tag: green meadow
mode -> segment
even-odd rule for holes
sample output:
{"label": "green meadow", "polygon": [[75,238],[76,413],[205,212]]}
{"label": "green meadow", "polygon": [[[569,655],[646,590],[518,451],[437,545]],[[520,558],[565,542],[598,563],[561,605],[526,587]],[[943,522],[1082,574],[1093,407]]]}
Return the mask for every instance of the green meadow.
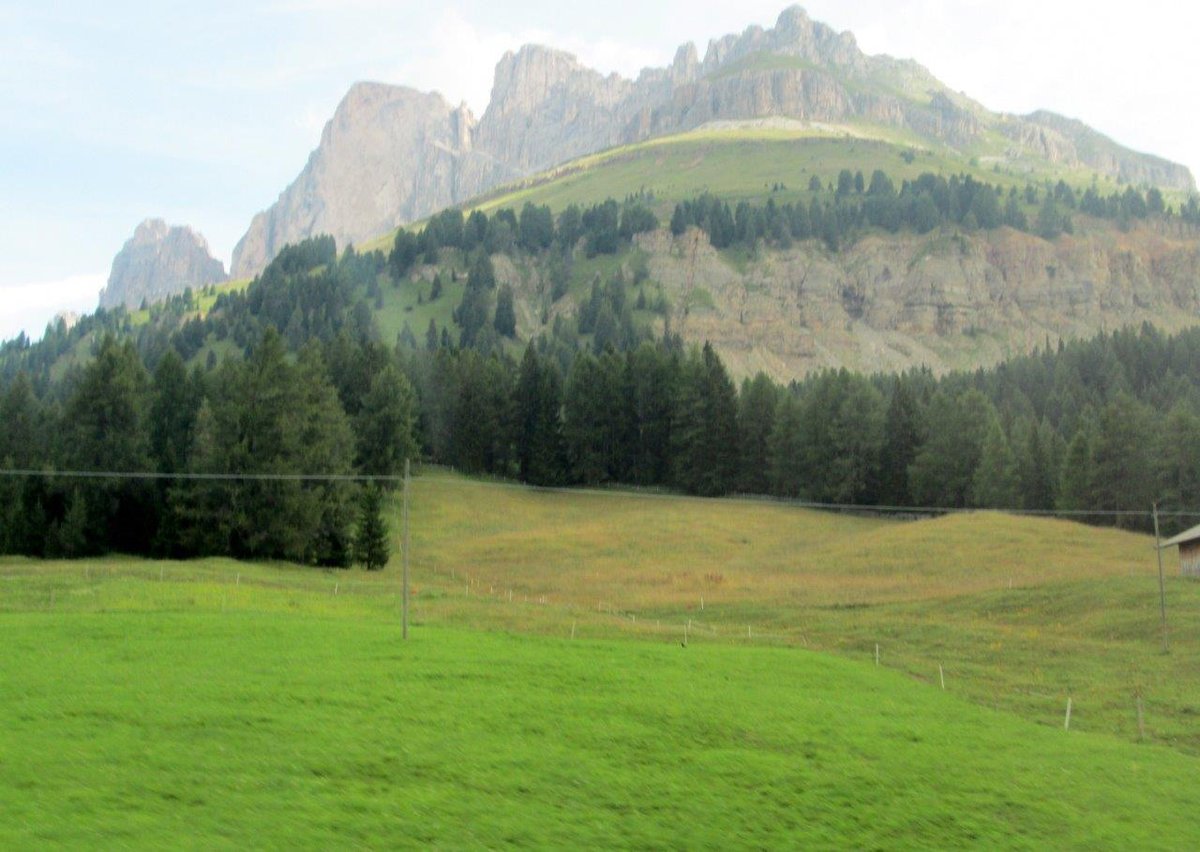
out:
{"label": "green meadow", "polygon": [[1200,820],[1191,804],[1198,755],[1200,584],[1180,578],[1173,555],[1168,562],[1169,653],[1163,654],[1154,550],[1144,536],[1062,522],[980,514],[914,522],[842,516],[750,500],[703,501],[650,493],[541,491],[429,472],[413,485],[411,639],[400,638],[400,557],[376,575],[207,559],[184,563],[108,559],[71,563],[0,559],[0,847],[542,847],[1191,848],[1200,842]]}

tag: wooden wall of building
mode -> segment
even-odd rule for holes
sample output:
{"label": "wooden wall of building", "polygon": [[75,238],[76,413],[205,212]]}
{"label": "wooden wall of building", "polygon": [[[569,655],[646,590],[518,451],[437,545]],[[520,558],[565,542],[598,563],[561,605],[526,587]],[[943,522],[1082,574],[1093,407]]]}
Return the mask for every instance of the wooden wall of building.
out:
{"label": "wooden wall of building", "polygon": [[1191,576],[1200,577],[1200,540],[1182,543],[1179,548],[1179,556],[1182,573],[1187,576]]}

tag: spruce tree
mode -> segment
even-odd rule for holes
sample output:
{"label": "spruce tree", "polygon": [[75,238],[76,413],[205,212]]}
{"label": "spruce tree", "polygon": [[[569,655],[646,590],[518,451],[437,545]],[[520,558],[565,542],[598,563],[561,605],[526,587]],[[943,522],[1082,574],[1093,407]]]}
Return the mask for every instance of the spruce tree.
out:
{"label": "spruce tree", "polygon": [[979,463],[972,481],[972,503],[981,508],[999,509],[1014,508],[1016,504],[1018,484],[1016,460],[998,417],[993,416],[990,421],[982,444]]}
{"label": "spruce tree", "polygon": [[1070,511],[1086,510],[1094,507],[1093,473],[1093,430],[1089,422],[1077,430],[1069,442],[1061,473],[1057,504],[1058,508]]}
{"label": "spruce tree", "polygon": [[1022,430],[1015,430],[1016,435],[1024,434],[1024,440],[1019,445],[1020,451],[1017,456],[1017,472],[1020,507],[1029,510],[1052,510],[1056,505],[1057,479],[1052,455],[1054,436],[1053,429],[1047,424],[1039,424],[1027,420]]}
{"label": "spruce tree", "polygon": [[506,284],[499,290],[495,315],[493,323],[495,329],[500,335],[511,339],[516,337],[516,319],[514,305],[514,295],[511,286]]}
{"label": "spruce tree", "polygon": [[562,401],[562,381],[555,364],[539,356],[534,345],[530,344],[521,363],[515,393],[515,445],[519,477],[524,481],[535,485],[546,486],[559,484],[564,480],[565,452],[563,444],[561,415]]}
{"label": "spruce tree", "polygon": [[354,422],[357,445],[357,464],[362,473],[379,476],[395,476],[402,470],[406,459],[415,459],[419,451],[415,435],[418,405],[414,391],[408,379],[397,367],[389,363],[372,380],[358,416]]}
{"label": "spruce tree", "polygon": [[942,389],[932,398],[928,411],[929,436],[916,456],[909,472],[914,500],[921,505],[938,507],[963,508],[970,504],[972,484],[990,419],[995,413],[994,407],[981,392],[973,389],[954,397]]}
{"label": "spruce tree", "polygon": [[912,498],[909,483],[909,471],[922,440],[920,412],[909,380],[902,376],[896,379],[884,423],[884,441],[881,457],[881,499],[885,504],[897,506],[911,505]]}
{"label": "spruce tree", "polygon": [[771,493],[776,496],[795,498],[806,495],[807,491],[803,473],[802,423],[800,404],[792,392],[785,392],[779,404],[772,430],[768,441],[769,479]]}
{"label": "spruce tree", "polygon": [[701,353],[692,354],[682,372],[676,415],[672,432],[675,483],[687,492],[703,496],[717,496],[728,493],[737,486],[738,462],[739,457],[736,391],[712,345],[706,343]]}
{"label": "spruce tree", "polygon": [[368,571],[382,570],[386,566],[390,553],[388,530],[382,511],[382,491],[373,483],[363,489],[359,503],[359,515],[354,544],[354,560]]}
{"label": "spruce tree", "polygon": [[768,441],[774,425],[778,394],[775,384],[764,373],[759,373],[752,381],[748,380],[743,384],[739,402],[738,419],[740,452],[740,488],[745,494],[767,494],[769,486]]}

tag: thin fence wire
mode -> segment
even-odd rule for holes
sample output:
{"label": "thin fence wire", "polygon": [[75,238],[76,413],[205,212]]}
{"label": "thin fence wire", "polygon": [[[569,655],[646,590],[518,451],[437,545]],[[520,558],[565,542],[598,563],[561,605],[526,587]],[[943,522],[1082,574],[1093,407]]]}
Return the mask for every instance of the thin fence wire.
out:
{"label": "thin fence wire", "polygon": [[[503,580],[464,577],[462,583],[446,582],[446,571],[431,566],[427,572],[438,577],[428,592],[414,596],[415,613],[430,612],[444,602],[470,598],[524,612],[553,612],[556,617],[534,632],[575,639],[577,622],[592,638],[626,632],[673,643],[706,642],[768,646],[810,647],[805,624],[779,630],[761,629],[749,623],[691,617],[685,612],[658,613],[655,608],[640,610],[600,599],[595,610],[581,600],[562,599],[552,594],[511,594]],[[87,561],[73,563],[70,570],[42,571],[36,563],[19,563],[0,569],[0,582],[31,576],[76,578],[86,572],[96,581],[127,578],[187,585],[219,585],[231,591],[238,587],[335,600],[341,596],[369,602],[388,618],[399,618],[399,591],[390,572],[374,581],[340,577],[337,571],[267,578],[256,572],[240,573],[233,569],[175,562],[164,571],[158,564],[116,565]],[[0,476],[44,476],[53,478],[248,481],[291,480],[345,482],[402,482],[404,477],[308,474],[181,474],[93,471],[0,471]],[[760,502],[831,511],[891,511],[913,514],[956,514],[976,510],[900,507],[872,507],[739,497],[731,499],[743,502]],[[617,498],[678,500],[679,495],[624,489],[588,489],[552,488],[535,490],[553,494],[579,494]],[[436,479],[439,485],[520,489],[529,487],[505,481],[445,477]],[[1151,516],[1151,512],[1075,512],[1071,513],[1015,511],[1025,515]],[[898,669],[918,676],[910,652]],[[254,600],[229,600],[231,606],[254,609]],[[1024,690],[1025,694],[1053,702],[1059,697]],[[65,606],[66,598],[56,601],[52,590],[48,607]],[[931,662],[927,680],[936,684],[937,671]],[[826,651],[849,657],[854,654],[826,647]],[[1200,512],[1176,512],[1172,516],[1200,516]],[[211,600],[198,605],[216,606]]]}
{"label": "thin fence wire", "polygon": [[[1076,518],[1152,518],[1153,510],[1060,509],[1046,510],[1005,507],[982,508],[831,503],[753,495],[734,495],[723,498],[710,498],[634,488],[539,487],[505,480],[472,477],[459,480],[439,480],[444,483],[495,488],[529,490],[542,493],[598,496],[654,500],[694,500],[708,502],[718,499],[776,505],[819,511],[930,516],[994,512],[1018,516]],[[0,478],[21,478],[108,480],[209,481],[248,482],[262,481],[360,483],[384,482],[402,484],[403,475],[327,474],[216,473],[11,469],[0,469]],[[1159,518],[1200,518],[1200,510],[1159,510]],[[452,469],[427,466],[430,471],[448,471]]]}

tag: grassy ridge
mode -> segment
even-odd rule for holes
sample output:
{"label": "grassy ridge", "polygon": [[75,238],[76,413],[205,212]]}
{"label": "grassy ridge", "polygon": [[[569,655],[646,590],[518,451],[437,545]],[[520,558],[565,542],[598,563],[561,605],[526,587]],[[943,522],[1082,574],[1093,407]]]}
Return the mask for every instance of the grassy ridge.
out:
{"label": "grassy ridge", "polygon": [[[968,174],[994,185],[1023,188],[1027,182],[1064,179],[1081,190],[1095,183],[1105,193],[1120,189],[1115,181],[1084,169],[1070,170],[1033,160],[1011,163],[1003,156],[1011,144],[994,131],[967,153],[929,146],[929,142],[902,129],[859,122],[843,125],[793,122],[773,123],[768,120],[708,127],[597,152],[553,168],[513,184],[503,186],[463,204],[464,209],[491,212],[505,208],[519,209],[527,202],[547,205],[557,212],[574,203],[583,206],[642,193],[652,193],[659,204],[659,212],[668,216],[674,204],[709,191],[734,205],[741,200],[760,201],[771,195],[780,203],[811,200],[808,181],[815,174],[826,184],[835,181],[840,170],[862,171],[868,179],[874,170],[882,169],[898,184],[928,171],[937,174]],[[360,244],[361,250],[391,250],[394,231]]]}

